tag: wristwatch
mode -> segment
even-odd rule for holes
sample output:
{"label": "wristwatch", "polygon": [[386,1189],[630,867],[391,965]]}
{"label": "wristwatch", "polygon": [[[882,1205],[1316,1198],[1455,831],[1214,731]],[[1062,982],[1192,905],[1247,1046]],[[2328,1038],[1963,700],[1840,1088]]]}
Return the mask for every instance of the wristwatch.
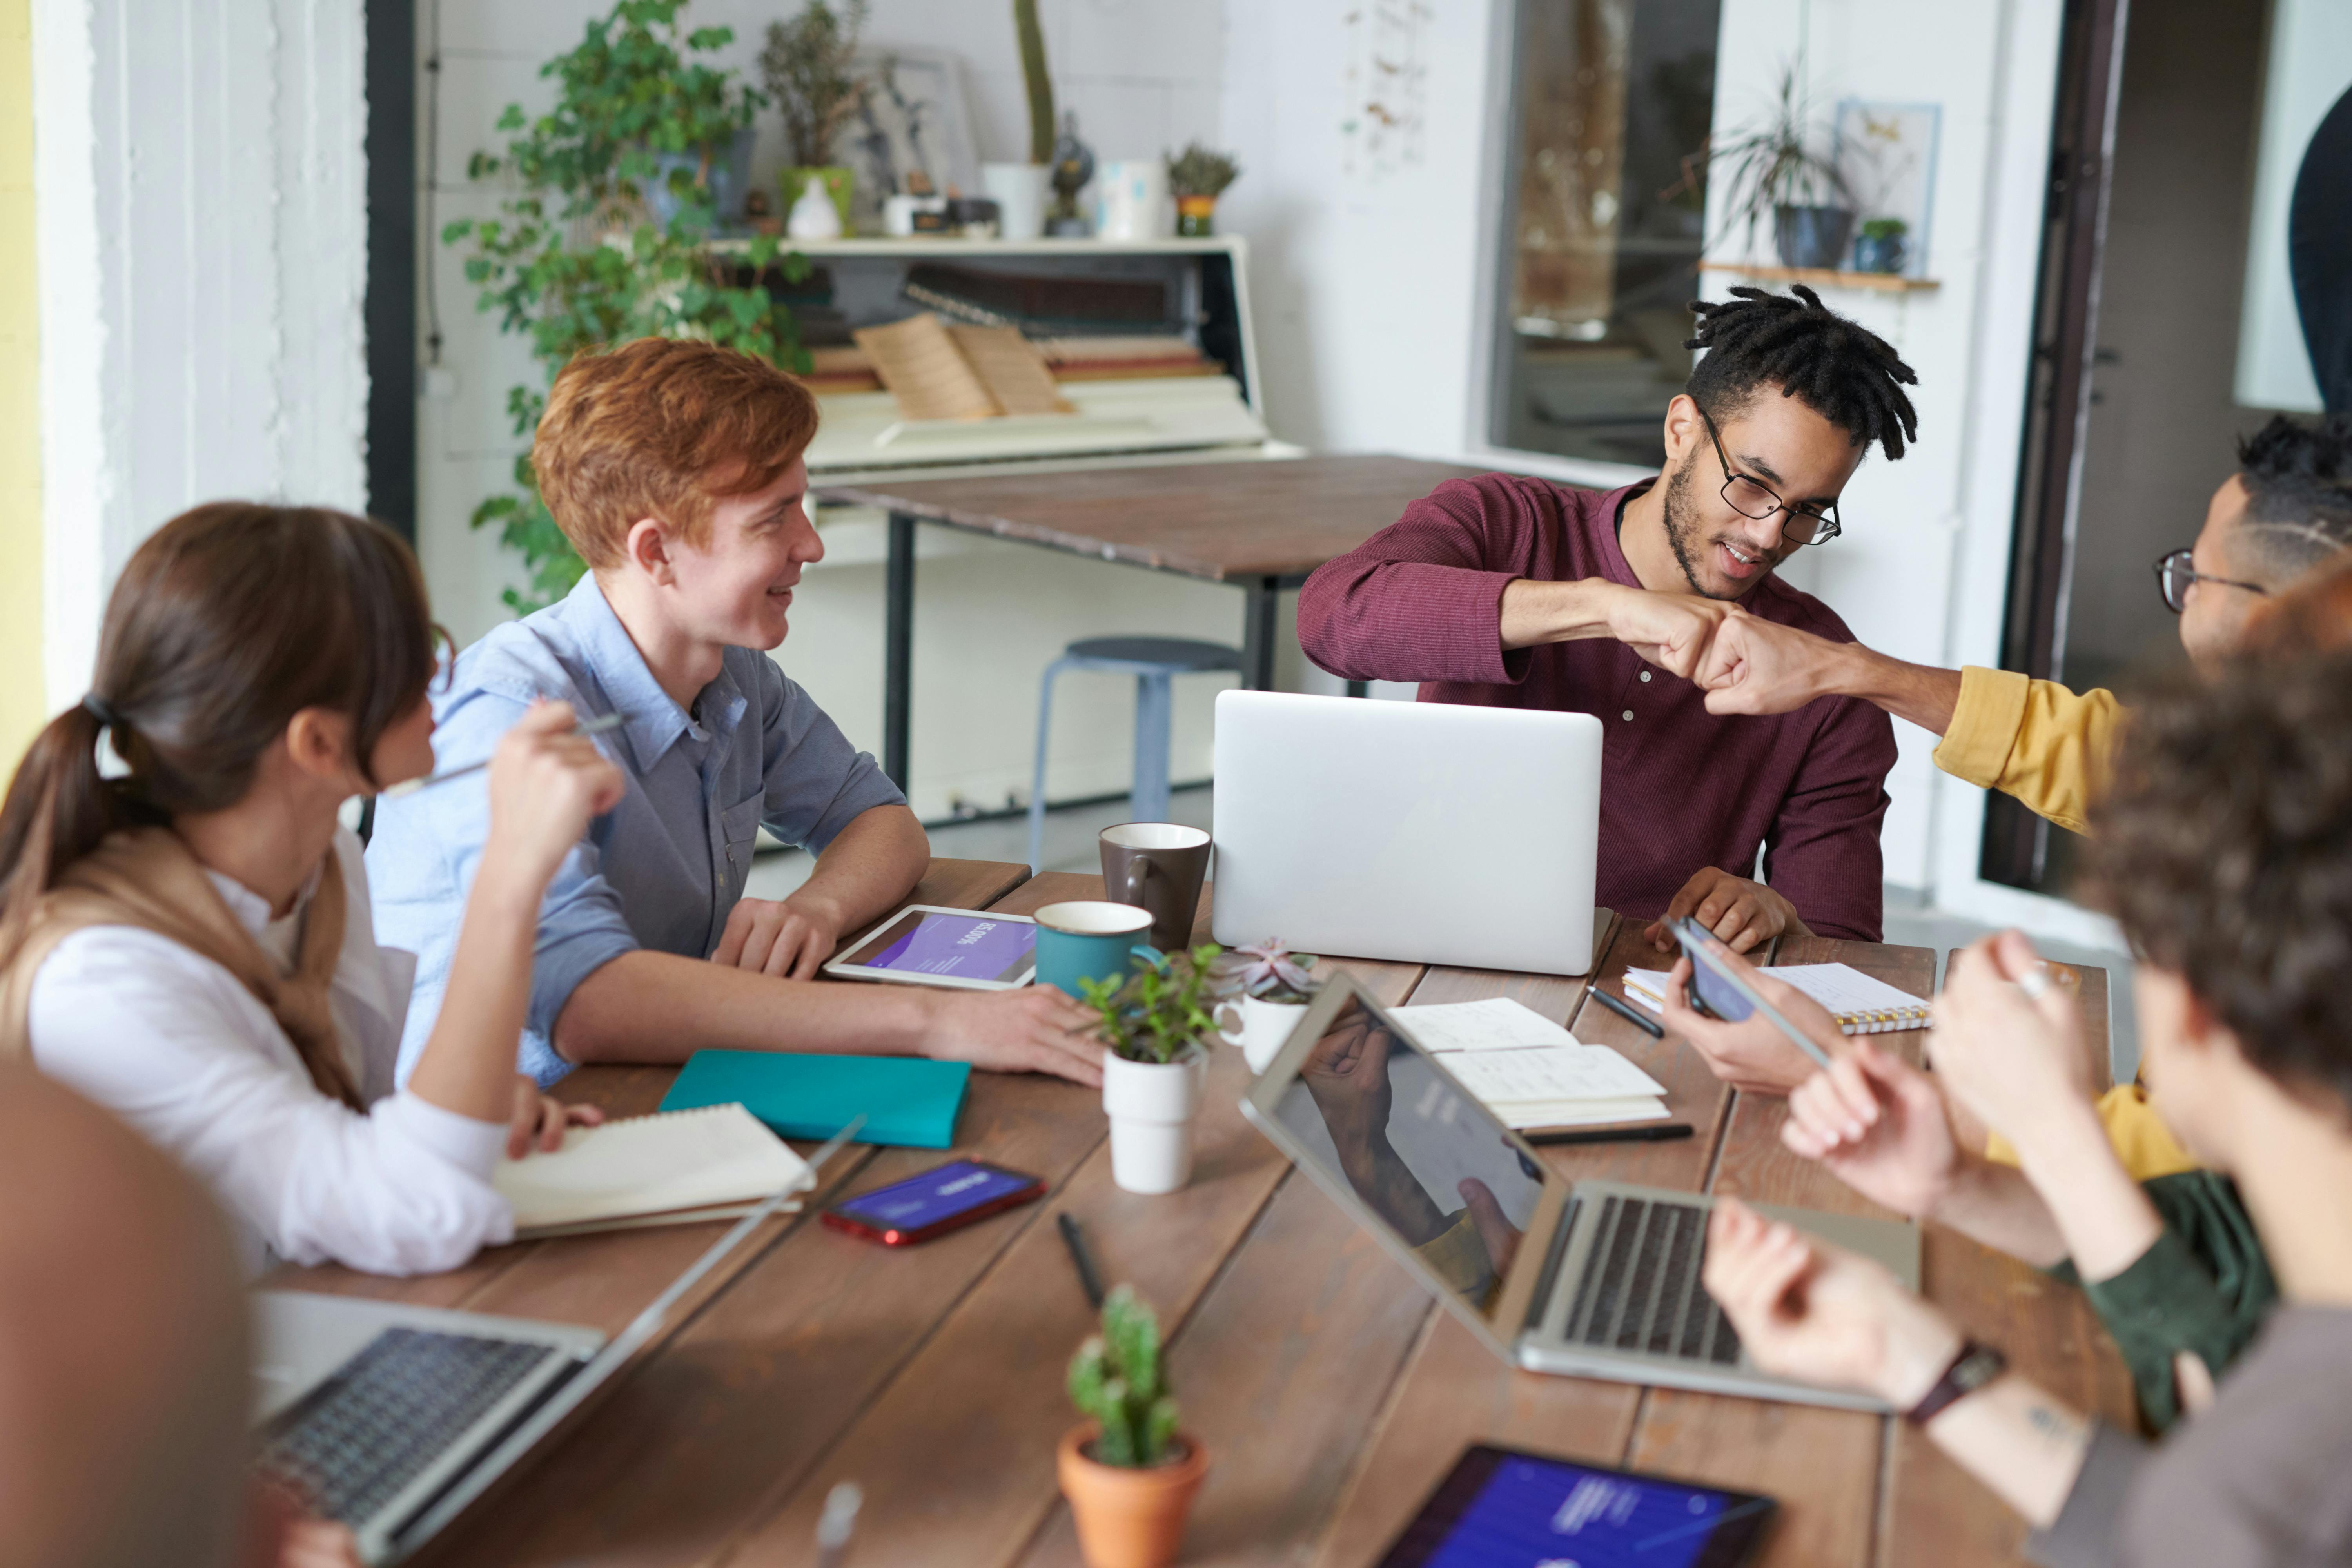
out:
{"label": "wristwatch", "polygon": [[2005,1356],[1996,1348],[1967,1339],[1937,1381],[1916,1405],[1905,1414],[1906,1421],[1921,1427],[1949,1405],[1996,1380],[2008,1369]]}

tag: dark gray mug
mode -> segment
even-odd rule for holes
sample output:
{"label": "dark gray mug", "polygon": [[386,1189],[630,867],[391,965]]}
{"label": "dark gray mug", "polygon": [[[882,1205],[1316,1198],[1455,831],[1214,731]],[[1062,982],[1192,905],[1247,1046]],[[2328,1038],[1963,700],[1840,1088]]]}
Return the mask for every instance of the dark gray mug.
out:
{"label": "dark gray mug", "polygon": [[1129,823],[1105,829],[1098,837],[1107,899],[1144,910],[1151,915],[1150,942],[1163,952],[1183,952],[1188,946],[1210,858],[1211,835],[1198,828],[1166,823]]}

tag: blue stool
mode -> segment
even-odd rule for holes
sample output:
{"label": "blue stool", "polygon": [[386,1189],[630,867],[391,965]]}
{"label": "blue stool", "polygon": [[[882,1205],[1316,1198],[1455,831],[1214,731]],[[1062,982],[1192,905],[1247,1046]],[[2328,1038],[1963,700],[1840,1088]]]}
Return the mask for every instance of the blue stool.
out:
{"label": "blue stool", "polygon": [[1137,704],[1130,816],[1136,821],[1164,821],[1169,806],[1173,677],[1182,674],[1244,669],[1241,649],[1203,640],[1147,637],[1108,637],[1075,641],[1044,672],[1034,771],[1029,813],[1029,862],[1034,874],[1041,871],[1042,840],[1046,797],[1047,745],[1055,680],[1067,669],[1086,669],[1133,674],[1137,679]]}

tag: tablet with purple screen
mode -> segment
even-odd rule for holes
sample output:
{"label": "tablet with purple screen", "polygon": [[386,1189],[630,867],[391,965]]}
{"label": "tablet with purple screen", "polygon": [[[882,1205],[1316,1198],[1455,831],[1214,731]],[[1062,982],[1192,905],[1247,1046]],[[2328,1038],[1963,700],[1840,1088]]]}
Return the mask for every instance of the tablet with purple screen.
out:
{"label": "tablet with purple screen", "polygon": [[1777,1507],[1769,1498],[1479,1444],[1470,1447],[1381,1561],[1380,1568],[1734,1568],[1750,1558]]}
{"label": "tablet with purple screen", "polygon": [[1008,989],[1027,984],[1034,973],[1036,926],[1028,917],[911,904],[872,929],[824,967],[826,973],[845,978],[862,978],[974,989]]}

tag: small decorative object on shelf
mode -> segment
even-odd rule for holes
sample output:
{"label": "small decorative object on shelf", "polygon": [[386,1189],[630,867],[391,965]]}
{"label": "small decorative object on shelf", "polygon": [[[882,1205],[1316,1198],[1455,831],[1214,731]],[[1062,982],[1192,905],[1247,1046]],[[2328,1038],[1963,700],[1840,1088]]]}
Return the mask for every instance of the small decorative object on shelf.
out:
{"label": "small decorative object on shelf", "polygon": [[1169,955],[1143,947],[1129,960],[1133,971],[1122,981],[1080,980],[1084,1000],[1101,1018],[1099,1036],[1109,1048],[1104,1061],[1103,1100],[1109,1121],[1114,1180],[1123,1190],[1150,1195],[1176,1192],[1188,1183],[1192,1163],[1192,1124],[1200,1106],[1207,1060],[1202,1044],[1218,1034],[1208,1006],[1212,969],[1222,950],[1206,943],[1187,953]]}
{"label": "small decorative object on shelf", "polygon": [[1076,196],[1093,178],[1097,162],[1091,149],[1078,139],[1076,112],[1067,110],[1063,117],[1061,134],[1052,152],[1050,183],[1056,198],[1046,223],[1046,233],[1058,237],[1087,237],[1091,232],[1090,226],[1079,208]]}
{"label": "small decorative object on shelf", "polygon": [[[1290,1037],[1312,1001],[1318,984],[1310,972],[1317,962],[1315,955],[1291,953],[1276,937],[1257,944],[1239,946],[1229,952],[1222,968],[1234,992],[1215,1008],[1222,1040],[1240,1047],[1253,1072],[1263,1073]],[[1234,1021],[1224,1020],[1229,1010]]]}
{"label": "small decorative object on shelf", "polygon": [[[834,161],[833,151],[843,128],[871,85],[851,69],[859,37],[867,16],[868,0],[844,0],[838,10],[824,0],[810,0],[797,17],[770,24],[759,62],[764,83],[782,115],[788,163],[779,177],[792,237],[816,240],[839,237],[851,231],[852,170]],[[800,208],[811,185],[820,186],[836,211],[835,226],[827,232],[813,213],[804,222]]]}
{"label": "small decorative object on shelf", "polygon": [[1088,1420],[1064,1436],[1056,1464],[1087,1568],[1163,1568],[1175,1561],[1189,1513],[1205,1476],[1209,1458],[1201,1443],[1178,1430],[1178,1411],[1166,1382],[1157,1315],[1124,1283],[1108,1294],[1101,1306],[1101,1331],[1085,1341],[1069,1365],[1066,1383],[1073,1403]]}
{"label": "small decorative object on shelf", "polygon": [[1054,96],[1036,0],[1013,0],[1013,7],[1024,79],[1029,121],[1029,154],[1027,163],[993,163],[982,165],[982,178],[986,195],[999,205],[1001,236],[1010,240],[1032,240],[1045,232],[1045,205],[1055,146]]}
{"label": "small decorative object on shelf", "polygon": [[1906,237],[1908,226],[1903,219],[1892,217],[1878,217],[1864,221],[1860,227],[1854,248],[1854,266],[1856,270],[1867,273],[1901,274],[1906,263]]}
{"label": "small decorative object on shelf", "polygon": [[1175,197],[1178,213],[1178,235],[1183,237],[1205,237],[1213,234],[1213,215],[1218,197],[1239,176],[1238,163],[1229,155],[1213,152],[1196,141],[1166,160],[1169,187]]}
{"label": "small decorative object on shelf", "polygon": [[1810,108],[1801,85],[1802,60],[1783,67],[1774,103],[1762,117],[1731,132],[1685,161],[1684,182],[1675,192],[1698,181],[1722,182],[1717,196],[1724,214],[1723,227],[1709,244],[1713,249],[1735,226],[1745,226],[1747,245],[1752,253],[1757,228],[1768,218],[1771,221],[1776,252],[1784,267],[1807,269],[1834,269],[1845,255],[1854,216],[1853,199],[1835,160],[1815,151]]}

